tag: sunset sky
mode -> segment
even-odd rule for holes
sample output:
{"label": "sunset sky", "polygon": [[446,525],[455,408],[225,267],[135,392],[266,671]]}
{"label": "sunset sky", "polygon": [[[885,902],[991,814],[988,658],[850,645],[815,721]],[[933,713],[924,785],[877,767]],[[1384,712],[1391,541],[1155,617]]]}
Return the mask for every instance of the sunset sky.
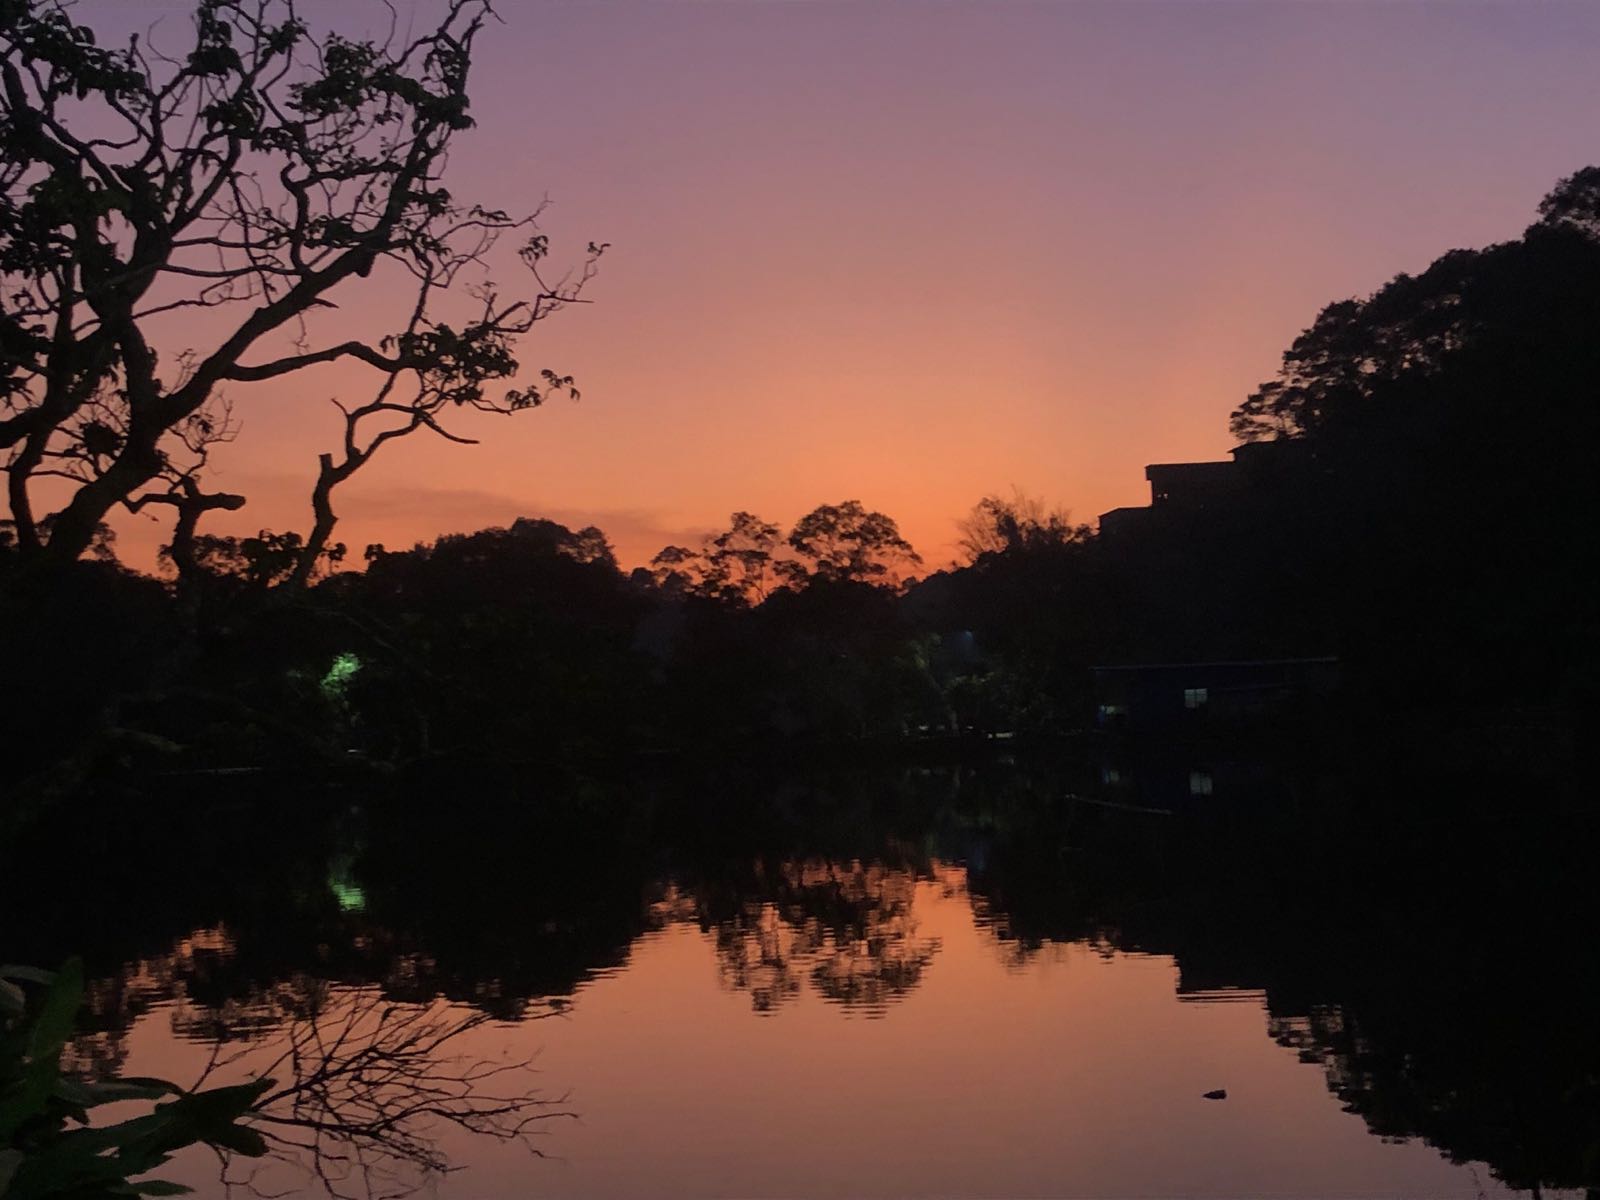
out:
{"label": "sunset sky", "polygon": [[[462,422],[485,443],[472,449],[416,439],[387,451],[341,493],[339,539],[393,546],[533,515],[604,528],[627,566],[717,526],[736,508],[786,523],[818,503],[854,498],[891,514],[933,567],[953,555],[954,523],[982,494],[1021,487],[1085,518],[1145,498],[1144,463],[1225,455],[1227,415],[1326,301],[1368,291],[1448,250],[1517,236],[1554,179],[1600,157],[1600,5],[1510,4],[537,3],[501,0],[502,24],[480,43],[472,109],[479,123],[453,154],[451,188],[459,197],[515,210],[547,196],[554,256],[576,256],[590,237],[613,243],[586,305],[538,327],[523,362],[575,374],[584,397],[513,419]],[[336,433],[327,398],[347,382],[331,375],[240,390],[243,436],[220,457],[212,485],[249,494],[249,507],[209,526],[214,531],[303,528],[315,455]],[[94,1],[78,7],[80,19],[157,21],[177,39],[186,4]],[[146,566],[165,526],[123,520],[124,557]],[[301,5],[315,23],[335,10],[324,0]],[[343,311],[366,311],[363,299],[347,291]]]}

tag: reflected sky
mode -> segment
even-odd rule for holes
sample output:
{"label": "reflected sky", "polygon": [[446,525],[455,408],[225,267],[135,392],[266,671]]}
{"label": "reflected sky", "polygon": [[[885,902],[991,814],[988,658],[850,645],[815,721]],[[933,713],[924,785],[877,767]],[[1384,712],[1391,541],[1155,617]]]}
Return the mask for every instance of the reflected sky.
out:
{"label": "reflected sky", "polygon": [[[1327,763],[1256,749],[1132,746],[1109,767],[1099,754],[792,772],[736,768],[603,781],[422,773],[374,793],[333,783],[286,793],[269,779],[210,781],[44,826],[0,855],[11,898],[7,961],[52,963],[77,950],[90,966],[90,1009],[76,1053],[81,1066],[193,1078],[217,1037],[257,1055],[303,1022],[364,997],[475,1017],[470,1053],[492,1063],[535,1057],[534,1087],[579,1115],[539,1130],[543,1160],[491,1140],[444,1137],[441,1149],[464,1170],[429,1184],[433,1195],[1056,1196],[1249,1195],[1475,1196],[1540,1181],[1548,1194],[1591,1178],[1600,1128],[1592,997],[1600,969],[1592,863],[1600,829],[1583,775],[1550,756],[1397,755],[1366,744]],[[59,887],[60,846],[72,845],[76,888]],[[1188,786],[1198,769],[1216,785],[1200,798]],[[188,1163],[191,1178],[217,1192],[203,1163]],[[474,797],[442,814],[441,794]]]}
{"label": "reflected sky", "polygon": [[[537,1158],[516,1146],[446,1133],[440,1145],[462,1171],[429,1182],[425,1195],[678,1196],[1470,1196],[1503,1194],[1484,1168],[1452,1166],[1424,1144],[1380,1141],[1330,1094],[1323,1071],[1272,1038],[1263,994],[1223,989],[1185,994],[1172,957],[1115,951],[1107,942],[1050,943],[1025,956],[966,891],[964,870],[936,861],[927,872],[813,860],[782,865],[766,895],[749,896],[729,918],[707,921],[706,905],[668,881],[651,905],[654,926],[637,939],[621,965],[596,971],[546,1019],[489,1023],[456,1049],[495,1062],[536,1056],[537,1087],[579,1116],[540,1130]],[[271,1043],[271,1014],[304,1002],[304,995],[281,987],[214,1013],[184,994],[185,958],[229,954],[226,931],[205,931],[177,947],[172,963],[144,963],[131,976],[155,1002],[127,1031],[125,1069],[184,1078],[198,1070],[219,1027]],[[220,1194],[212,1164],[194,1155],[175,1174],[207,1195]],[[255,1178],[263,1190],[297,1178],[282,1169]],[[1216,1087],[1229,1093],[1222,1103],[1201,1098]]]}

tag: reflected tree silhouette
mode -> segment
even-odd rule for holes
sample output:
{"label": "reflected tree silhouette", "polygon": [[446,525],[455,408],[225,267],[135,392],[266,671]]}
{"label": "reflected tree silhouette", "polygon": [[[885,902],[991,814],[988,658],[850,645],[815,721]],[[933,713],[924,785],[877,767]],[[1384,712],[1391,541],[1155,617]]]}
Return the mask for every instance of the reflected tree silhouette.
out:
{"label": "reflected tree silhouette", "polygon": [[[89,985],[90,1021],[77,1049],[84,1070],[121,1063],[131,1025],[165,1004],[181,1036],[258,1056],[310,1021],[328,1030],[355,998],[436,1019],[521,1019],[582,1001],[584,981],[626,964],[641,936],[686,923],[704,930],[717,978],[762,1014],[814,997],[841,1015],[881,1016],[924,981],[941,948],[918,921],[919,888],[967,901],[998,956],[1018,970],[1067,943],[1171,957],[1184,993],[1241,987],[1266,993],[1270,1036],[1324,1071],[1334,1095],[1381,1137],[1422,1138],[1453,1159],[1485,1163],[1512,1186],[1594,1186],[1600,1161],[1600,1035],[1586,1003],[1600,977],[1593,931],[1600,923],[1590,869],[1600,827],[1573,764],[1540,742],[1512,755],[1499,739],[1482,739],[1492,754],[1460,747],[1426,756],[1373,742],[1338,747],[1337,763],[1239,752],[1240,762],[1211,757],[1217,794],[1187,808],[1159,789],[1187,785],[1187,750],[1148,747],[1113,787],[1175,814],[1159,818],[1061,798],[1094,791],[1098,762],[846,772],[802,778],[658,781],[647,797],[588,783],[581,803],[511,806],[486,825],[444,822],[426,804],[375,807],[368,822],[318,843],[291,838],[274,859],[255,824],[248,845],[175,840],[153,848],[119,835],[75,860],[94,884],[79,896],[50,890],[5,848],[0,870],[16,886],[18,929],[63,945],[82,929],[102,976]],[[198,884],[185,902],[131,906],[113,929],[103,922],[105,898],[193,862]],[[203,910],[216,922],[173,935],[177,921]],[[140,865],[124,877],[114,862],[132,854]],[[234,864],[207,883],[209,862]]]}
{"label": "reflected tree silhouette", "polygon": [[939,940],[919,935],[913,906],[918,874],[878,862],[811,860],[781,863],[770,869],[759,863],[755,875],[759,890],[741,897],[733,914],[709,921],[714,933],[721,981],[731,989],[749,991],[756,1012],[770,1013],[800,993],[806,979],[824,999],[872,1016],[882,1016],[888,1005],[917,986],[939,950]]}
{"label": "reflected tree silhouette", "polygon": [[[333,1197],[396,1197],[419,1191],[431,1175],[451,1169],[439,1143],[440,1130],[450,1127],[500,1141],[519,1142],[535,1155],[541,1154],[531,1138],[543,1122],[575,1115],[532,1087],[531,1060],[494,1061],[463,1050],[462,1040],[492,1019],[489,1014],[441,1002],[425,1005],[393,1003],[375,989],[336,989],[312,983],[276,1030],[245,1054],[228,1057],[219,1052],[230,1043],[220,1040],[207,1076],[233,1062],[280,1082],[260,1100],[251,1121],[266,1137],[278,1162],[313,1178]],[[274,1194],[279,1186],[258,1161],[223,1160],[224,1185],[262,1195]]]}
{"label": "reflected tree silhouette", "polygon": [[801,992],[804,975],[802,964],[824,949],[822,931],[814,921],[795,926],[783,920],[774,904],[751,902],[738,916],[716,923],[715,932],[719,979],[725,988],[749,992],[754,1010],[768,1014]]}
{"label": "reflected tree silhouette", "polygon": [[[1052,942],[1171,956],[1180,971],[1180,993],[1257,988],[1267,995],[1269,1037],[1322,1069],[1330,1092],[1378,1137],[1422,1140],[1455,1162],[1481,1162],[1514,1189],[1600,1187],[1600,1033],[1585,1002],[1600,978],[1594,933],[1600,922],[1590,865],[1600,832],[1591,802],[1555,745],[1537,738],[1523,755],[1494,738],[1444,754],[1371,742],[1359,746],[1360,768],[1294,761],[1215,763],[1223,799],[1161,820],[1091,807],[1032,804],[1000,812],[968,881],[976,916],[990,927],[1007,962],[1025,962]],[[1145,747],[1144,773],[1181,782],[1159,748]]]}
{"label": "reflected tree silhouette", "polygon": [[[246,1120],[266,1137],[271,1152],[262,1160],[222,1154],[220,1180],[229,1195],[285,1196],[315,1184],[332,1197],[372,1198],[410,1195],[452,1166],[440,1146],[440,1134],[450,1128],[539,1151],[534,1138],[543,1122],[575,1115],[535,1088],[531,1059],[482,1058],[467,1045],[473,1032],[498,1019],[496,1006],[465,1007],[422,986],[433,966],[415,955],[398,955],[388,965],[383,984],[343,985],[304,970],[261,983],[216,986],[236,948],[227,930],[210,928],[182,938],[170,954],[129,964],[118,976],[94,982],[87,998],[93,1029],[75,1039],[65,1063],[73,1073],[87,1077],[110,1077],[127,1059],[127,1032],[137,1017],[165,1004],[173,1033],[182,1040],[211,1047],[207,1063],[191,1089],[248,1078],[274,1080]],[[519,1020],[541,1019],[560,1012],[558,1004],[519,1004]]]}

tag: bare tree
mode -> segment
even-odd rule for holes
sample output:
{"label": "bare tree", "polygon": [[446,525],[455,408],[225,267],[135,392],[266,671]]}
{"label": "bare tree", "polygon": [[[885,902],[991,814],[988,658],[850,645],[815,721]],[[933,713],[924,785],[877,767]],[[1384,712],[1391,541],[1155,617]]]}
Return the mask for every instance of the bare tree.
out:
{"label": "bare tree", "polygon": [[[606,245],[590,243],[583,264],[555,278],[541,273],[550,246],[535,218],[457,201],[441,182],[453,138],[470,127],[467,84],[474,42],[493,15],[489,0],[445,0],[439,24],[425,34],[365,40],[312,32],[292,0],[196,0],[191,44],[174,56],[135,35],[122,48],[104,48],[61,0],[6,0],[0,8],[0,442],[17,550],[39,561],[61,563],[81,557],[112,509],[169,505],[177,511],[176,561],[202,513],[244,502],[199,487],[207,449],[236,432],[225,388],[276,380],[328,362],[359,362],[375,372],[376,386],[365,403],[344,406],[344,445],[322,459],[313,498],[314,522],[295,581],[308,578],[333,526],[332,492],[386,442],[424,429],[459,442],[440,420],[453,407],[514,414],[573,387],[570,377],[546,370],[536,384],[490,392],[519,371],[514,344],[538,321],[578,298]],[[408,281],[409,300],[384,337],[316,342],[316,322],[355,281],[367,279],[386,296],[392,281]],[[494,246],[514,235],[531,282],[516,296],[503,295],[487,274]],[[218,332],[208,347],[162,354],[162,334],[201,309]],[[46,480],[63,499],[52,514],[34,508]]]}
{"label": "bare tree", "polygon": [[[534,1137],[542,1123],[574,1115],[562,1107],[562,1099],[543,1096],[533,1086],[530,1059],[490,1060],[470,1054],[462,1043],[492,1017],[439,1000],[428,1003],[401,1003],[386,999],[378,988],[340,988],[309,980],[305,988],[275,997],[265,1020],[259,1015],[241,1032],[258,1040],[240,1050],[226,1022],[205,1030],[216,1039],[212,1059],[195,1090],[214,1076],[247,1070],[252,1077],[274,1080],[245,1120],[266,1138],[272,1159],[295,1173],[311,1176],[330,1196],[378,1198],[408,1195],[421,1187],[429,1175],[452,1169],[437,1140],[449,1128],[523,1146],[538,1156]],[[261,1160],[222,1155],[222,1178],[227,1187],[262,1195],[281,1194],[281,1175]],[[553,1008],[531,1014],[536,1018],[556,1014]]]}

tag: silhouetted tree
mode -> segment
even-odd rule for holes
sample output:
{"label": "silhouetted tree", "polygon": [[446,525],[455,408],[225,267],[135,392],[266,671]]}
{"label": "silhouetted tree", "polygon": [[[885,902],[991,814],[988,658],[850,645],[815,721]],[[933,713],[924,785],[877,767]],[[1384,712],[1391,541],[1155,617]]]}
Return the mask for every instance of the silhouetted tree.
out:
{"label": "silhouetted tree", "polygon": [[1446,355],[1461,348],[1468,334],[1470,317],[1463,308],[1461,289],[1472,277],[1482,252],[1461,250],[1445,255],[1420,276],[1400,275],[1367,300],[1344,300],[1328,305],[1286,351],[1278,378],[1262,385],[1231,415],[1230,431],[1243,442],[1321,434],[1331,422],[1352,418],[1378,399],[1385,385],[1438,372]]}
{"label": "silhouetted tree", "polygon": [[507,527],[445,537],[408,551],[374,553],[365,574],[339,578],[314,592],[353,616],[341,652],[355,654],[365,664],[352,683],[348,699],[365,741],[375,752],[404,755],[471,746],[514,756],[556,760],[628,737],[649,696],[645,659],[633,643],[646,601],[621,573],[603,533],[592,526],[574,531],[549,520],[524,518]]}
{"label": "silhouetted tree", "polygon": [[1541,202],[1538,210],[1541,221],[1547,227],[1571,227],[1592,238],[1600,237],[1600,167],[1588,166],[1561,180]]}
{"label": "silhouetted tree", "polygon": [[[263,530],[253,537],[241,538],[213,535],[192,535],[186,550],[176,545],[163,547],[161,558],[178,566],[181,575],[184,569],[179,555],[187,556],[189,573],[202,573],[215,579],[230,579],[254,587],[265,588],[287,581],[298,570],[305,554],[303,539],[297,532],[279,533]],[[345,558],[346,548],[340,543],[325,547],[317,559],[312,578],[336,567]]]}
{"label": "silhouetted tree", "polygon": [[[1591,294],[1596,259],[1600,257],[1600,168],[1588,167],[1563,180],[1539,205],[1540,220],[1521,239],[1478,250],[1452,250],[1416,276],[1401,273],[1368,299],[1346,299],[1327,306],[1285,353],[1278,377],[1262,386],[1232,413],[1230,429],[1242,441],[1321,435],[1359,423],[1374,437],[1387,436],[1409,417],[1404,408],[1427,398],[1422,385],[1469,363],[1499,365],[1500,371],[1531,358],[1545,363],[1541,374],[1568,372],[1566,335],[1583,324],[1595,302]],[[1537,418],[1534,414],[1511,412],[1509,395],[1500,418],[1508,424]]]}
{"label": "silhouetted tree", "polygon": [[959,544],[971,564],[987,555],[1059,545],[1085,540],[1091,532],[1088,526],[1071,522],[1069,513],[1063,509],[1047,509],[1043,501],[1016,490],[1009,499],[994,495],[984,496],[958,524],[961,534]]}
{"label": "silhouetted tree", "polygon": [[[546,370],[539,384],[491,391],[518,371],[515,344],[535,323],[578,296],[604,246],[593,244],[577,271],[548,281],[541,272],[549,247],[533,218],[456,200],[441,181],[455,135],[471,127],[467,83],[474,43],[491,13],[486,0],[448,0],[438,26],[414,38],[393,30],[382,41],[315,34],[287,0],[197,0],[191,45],[173,55],[135,38],[108,49],[57,0],[12,0],[0,10],[0,284],[8,298],[0,320],[0,439],[19,554],[59,565],[79,558],[114,507],[170,503],[192,522],[204,508],[197,485],[208,448],[236,432],[223,391],[230,385],[279,379],[320,364],[349,360],[373,369],[377,383],[366,401],[340,405],[345,427],[340,450],[323,456],[313,496],[314,522],[290,579],[305,582],[321,558],[334,523],[332,492],[386,442],[424,429],[458,442],[441,419],[457,407],[514,414],[572,386],[570,377]],[[313,341],[322,311],[363,278],[383,296],[403,288],[404,307],[381,339]],[[533,282],[523,297],[503,298],[482,272],[498,239],[514,235]],[[208,350],[168,349],[172,316],[206,310],[226,324]],[[48,518],[35,512],[38,482],[67,481],[66,503]]]}
{"label": "silhouetted tree", "polygon": [[853,500],[836,505],[821,505],[798,520],[786,538],[777,526],[745,511],[733,513],[728,530],[705,537],[697,550],[671,544],[657,554],[650,565],[656,585],[706,598],[745,604],[761,604],[780,586],[801,586],[809,580],[900,583],[902,571],[921,564],[921,559],[900,533],[894,520]]}
{"label": "silhouetted tree", "polygon": [[1047,510],[1042,502],[1017,492],[1012,498],[984,497],[961,523],[967,565],[940,572],[912,586],[903,604],[911,623],[935,637],[925,653],[930,673],[937,679],[947,710],[947,720],[963,731],[1022,730],[1036,732],[1059,731],[1079,723],[1086,708],[1088,667],[1110,652],[1116,634],[1101,551],[1087,526],[1073,525],[1065,512]]}
{"label": "silhouetted tree", "polygon": [[1400,275],[1369,298],[1330,305],[1286,353],[1279,377],[1258,389],[1233,413],[1231,428],[1247,444],[1238,460],[1251,486],[1239,501],[1183,534],[1146,547],[1150,593],[1197,598],[1173,615],[1182,619],[1211,601],[1208,625],[1232,624],[1249,650],[1340,651],[1389,688],[1434,702],[1462,697],[1588,700],[1600,647],[1590,585],[1600,564],[1586,521],[1600,504],[1600,411],[1592,401],[1600,376],[1600,242],[1594,235],[1598,170],[1588,167],[1558,184],[1521,238],[1478,250],[1452,250],[1417,276]]}
{"label": "silhouetted tree", "polygon": [[665,547],[651,562],[653,576],[658,586],[710,598],[755,605],[765,600],[782,579],[776,554],[782,544],[780,528],[746,511],[733,513],[728,530],[705,537],[697,551],[676,545]]}
{"label": "silhouetted tree", "polygon": [[848,500],[838,504],[820,506],[796,521],[786,541],[800,562],[782,568],[791,581],[806,577],[830,581],[899,582],[903,573],[921,565],[921,558],[901,535],[895,521],[883,513],[866,509],[859,500]]}

